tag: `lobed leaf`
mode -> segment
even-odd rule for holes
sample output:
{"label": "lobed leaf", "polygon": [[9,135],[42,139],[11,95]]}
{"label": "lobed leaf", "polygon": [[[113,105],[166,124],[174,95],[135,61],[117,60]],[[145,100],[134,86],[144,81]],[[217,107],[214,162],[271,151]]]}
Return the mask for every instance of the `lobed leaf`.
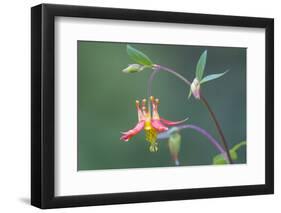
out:
{"label": "lobed leaf", "polygon": [[[220,154],[216,155],[213,159],[213,164],[216,165],[227,164],[227,162],[222,154]],[[238,159],[238,155],[237,155],[236,151],[230,150],[230,155],[232,160],[236,160]]]}
{"label": "lobed leaf", "polygon": [[226,74],[229,70],[224,71],[226,72],[216,74],[212,74],[204,77],[200,82],[200,84],[206,83],[206,82],[217,79],[221,77]]}
{"label": "lobed leaf", "polygon": [[198,81],[202,81],[201,80],[203,77],[206,63],[207,55],[207,50],[205,50],[201,55],[197,63],[196,70],[196,77]]}
{"label": "lobed leaf", "polygon": [[153,63],[145,54],[129,45],[127,45],[127,52],[131,59],[135,61],[140,64],[147,66],[152,66],[153,64]]}
{"label": "lobed leaf", "polygon": [[[238,155],[237,153],[238,149],[242,148],[241,147],[246,145],[246,141],[243,141],[239,143],[234,146],[229,150],[230,154],[232,160],[236,160],[238,159]],[[214,165],[218,165],[227,164],[227,162],[222,154],[219,154],[213,157],[213,163]]]}
{"label": "lobed leaf", "polygon": [[233,146],[232,150],[236,151],[242,147],[242,146],[246,146],[246,141],[243,141],[239,143],[234,146]]}

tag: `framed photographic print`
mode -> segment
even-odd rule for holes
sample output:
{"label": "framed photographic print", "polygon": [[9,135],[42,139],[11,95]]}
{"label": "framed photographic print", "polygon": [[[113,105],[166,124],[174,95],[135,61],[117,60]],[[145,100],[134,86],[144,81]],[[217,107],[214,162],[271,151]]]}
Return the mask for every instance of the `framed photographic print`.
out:
{"label": "framed photographic print", "polygon": [[274,127],[274,20],[269,18],[261,18],[137,10],[43,4],[31,8],[32,65],[31,70],[32,82],[31,199],[32,205],[42,208],[51,208],[191,199],[266,194],[273,193],[274,189]]}

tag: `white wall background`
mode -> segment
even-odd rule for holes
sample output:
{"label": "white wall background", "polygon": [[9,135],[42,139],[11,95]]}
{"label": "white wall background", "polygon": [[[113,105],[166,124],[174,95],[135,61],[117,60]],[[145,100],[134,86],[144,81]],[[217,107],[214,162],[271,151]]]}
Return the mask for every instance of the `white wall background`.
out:
{"label": "white wall background", "polygon": [[[0,41],[0,96],[1,100],[0,109],[0,164],[1,168],[0,181],[0,212],[39,212],[40,210],[29,205],[30,189],[30,7],[43,2],[35,0],[23,1],[10,0],[1,2],[0,22],[1,26]],[[281,138],[281,109],[280,83],[281,77],[279,70],[281,66],[279,59],[281,52],[280,40],[281,34],[281,17],[279,1],[271,0],[258,1],[234,0],[230,1],[220,0],[203,0],[197,1],[177,0],[169,1],[157,0],[139,1],[125,0],[121,1],[107,0],[82,0],[78,1],[70,0],[60,0],[54,1],[45,0],[44,3],[71,4],[76,4],[94,6],[117,7],[140,9],[160,10],[217,14],[252,16],[269,17],[275,18],[275,72],[275,132],[275,195],[256,196],[229,198],[209,199],[186,201],[160,202],[154,203],[118,205],[50,210],[52,212],[124,212],[170,212],[223,212],[228,213],[265,211],[278,212],[281,200],[281,170],[280,166],[281,158],[281,146],[279,142]]]}

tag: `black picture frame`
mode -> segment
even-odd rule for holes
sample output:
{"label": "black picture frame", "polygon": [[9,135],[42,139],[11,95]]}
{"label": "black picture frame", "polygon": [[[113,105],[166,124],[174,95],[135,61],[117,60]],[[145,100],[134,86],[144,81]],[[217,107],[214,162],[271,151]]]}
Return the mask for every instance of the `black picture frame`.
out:
{"label": "black picture frame", "polygon": [[[274,20],[269,18],[244,17],[186,13],[155,11],[123,9],[117,9],[97,7],[74,6],[46,4],[42,4],[31,8],[31,112],[31,204],[42,209],[52,208],[113,204],[147,202],[177,200],[188,199],[209,198],[266,194],[270,194],[274,193]],[[265,77],[266,88],[266,120],[265,153],[265,184],[257,185],[231,186],[208,188],[153,191],[122,193],[64,196],[56,197],[54,194],[55,184],[54,155],[55,115],[54,54],[54,21],[57,16],[69,17],[96,18],[118,20],[130,20],[151,22],[174,23],[227,26],[231,26],[257,28],[264,28],[266,33],[265,64],[266,78]]]}

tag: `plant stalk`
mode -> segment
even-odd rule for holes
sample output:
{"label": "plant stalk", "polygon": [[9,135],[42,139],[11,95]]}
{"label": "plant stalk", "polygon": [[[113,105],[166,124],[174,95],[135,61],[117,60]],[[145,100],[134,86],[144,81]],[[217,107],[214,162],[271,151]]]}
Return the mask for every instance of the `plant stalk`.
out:
{"label": "plant stalk", "polygon": [[[200,95],[200,99],[201,101],[207,109],[211,117],[215,124],[217,131],[220,136],[221,141],[224,147],[226,153],[229,160],[229,163],[232,164],[233,162],[231,158],[231,157],[226,140],[223,133],[215,114],[208,103],[205,97],[201,94]],[[151,90],[152,82],[156,73],[160,70],[168,72],[174,75],[180,79],[184,82],[189,86],[191,85],[191,82],[181,75],[175,71],[167,67],[160,65],[159,66],[158,64],[153,66],[154,68],[154,70],[149,79],[148,88],[148,93],[152,93],[151,92]],[[148,94],[150,95],[152,94]]]}
{"label": "plant stalk", "polygon": [[217,130],[219,134],[223,145],[229,160],[229,163],[232,164],[233,162],[231,158],[231,157],[228,146],[223,133],[219,123],[213,111],[207,101],[203,95],[200,95],[200,99],[206,107],[208,110],[211,117],[215,124]]}

